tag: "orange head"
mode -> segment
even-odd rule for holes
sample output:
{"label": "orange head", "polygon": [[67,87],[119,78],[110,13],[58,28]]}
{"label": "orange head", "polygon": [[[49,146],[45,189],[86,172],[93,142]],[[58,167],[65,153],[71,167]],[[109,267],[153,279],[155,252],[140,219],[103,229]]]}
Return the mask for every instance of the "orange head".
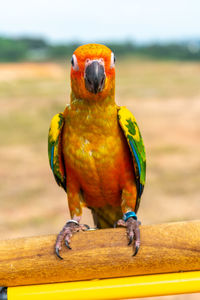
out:
{"label": "orange head", "polygon": [[104,99],[109,96],[114,96],[115,82],[115,58],[113,52],[107,47],[103,45],[97,44],[87,44],[77,48],[72,56],[71,65],[71,85],[72,91],[76,98],[82,99],[93,100],[99,100]]}

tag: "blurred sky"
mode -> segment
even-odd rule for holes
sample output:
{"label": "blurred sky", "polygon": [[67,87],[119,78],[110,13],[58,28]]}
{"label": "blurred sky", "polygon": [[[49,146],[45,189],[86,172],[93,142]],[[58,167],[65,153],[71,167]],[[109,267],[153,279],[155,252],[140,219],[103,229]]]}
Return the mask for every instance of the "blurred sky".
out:
{"label": "blurred sky", "polygon": [[64,0],[11,0],[0,0],[0,35],[8,35],[15,36],[28,35],[44,37],[53,42],[68,41],[96,41],[125,40],[129,39],[134,41],[141,42],[173,40],[194,39],[200,37],[200,0],[122,0],[118,1],[110,0],[74,0],[70,1]]}

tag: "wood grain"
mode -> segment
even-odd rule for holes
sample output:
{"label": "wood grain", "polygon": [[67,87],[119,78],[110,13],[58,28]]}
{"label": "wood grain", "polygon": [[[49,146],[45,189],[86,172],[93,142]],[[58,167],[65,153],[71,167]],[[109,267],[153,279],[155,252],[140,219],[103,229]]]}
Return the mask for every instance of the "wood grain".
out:
{"label": "wood grain", "polygon": [[11,286],[71,281],[104,278],[119,277],[135,275],[200,270],[200,221],[191,221],[189,222],[182,222],[141,226],[141,247],[136,257],[132,257],[133,248],[127,245],[126,233],[124,228],[108,229],[86,232],[80,232],[74,235],[72,239],[71,245],[73,249],[69,251],[64,245],[61,253],[65,260],[60,260],[55,256],[54,251],[55,235],[34,237],[0,241],[0,286]]}

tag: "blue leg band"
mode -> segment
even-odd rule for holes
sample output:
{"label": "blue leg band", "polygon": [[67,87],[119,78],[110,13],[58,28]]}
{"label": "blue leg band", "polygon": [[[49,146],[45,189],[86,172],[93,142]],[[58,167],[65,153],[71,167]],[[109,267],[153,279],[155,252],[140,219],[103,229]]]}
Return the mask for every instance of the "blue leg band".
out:
{"label": "blue leg band", "polygon": [[137,216],[136,216],[135,212],[131,211],[126,213],[125,213],[123,217],[123,219],[125,222],[130,218],[132,217],[133,218],[136,220],[137,220]]}

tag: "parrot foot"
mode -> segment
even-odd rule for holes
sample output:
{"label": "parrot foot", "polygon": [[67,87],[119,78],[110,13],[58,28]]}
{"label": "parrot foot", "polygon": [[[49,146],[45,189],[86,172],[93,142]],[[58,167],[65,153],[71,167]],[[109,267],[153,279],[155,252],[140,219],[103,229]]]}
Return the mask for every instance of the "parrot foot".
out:
{"label": "parrot foot", "polygon": [[67,248],[71,250],[72,249],[69,244],[70,242],[70,240],[73,234],[73,233],[83,230],[81,231],[86,231],[90,229],[90,228],[88,225],[84,224],[79,224],[79,222],[74,220],[70,220],[65,224],[63,228],[58,235],[57,238],[55,246],[55,252],[58,258],[63,259],[60,255],[59,252],[60,251],[62,247],[61,246],[63,240],[65,240],[65,244]]}
{"label": "parrot foot", "polygon": [[134,257],[138,252],[140,245],[140,234],[139,225],[141,225],[141,222],[134,219],[135,218],[130,217],[127,221],[125,221],[121,219],[117,221],[114,227],[118,226],[122,226],[127,228],[127,236],[129,240],[128,245],[131,245],[133,241],[134,238],[135,240],[135,250],[133,254]]}

